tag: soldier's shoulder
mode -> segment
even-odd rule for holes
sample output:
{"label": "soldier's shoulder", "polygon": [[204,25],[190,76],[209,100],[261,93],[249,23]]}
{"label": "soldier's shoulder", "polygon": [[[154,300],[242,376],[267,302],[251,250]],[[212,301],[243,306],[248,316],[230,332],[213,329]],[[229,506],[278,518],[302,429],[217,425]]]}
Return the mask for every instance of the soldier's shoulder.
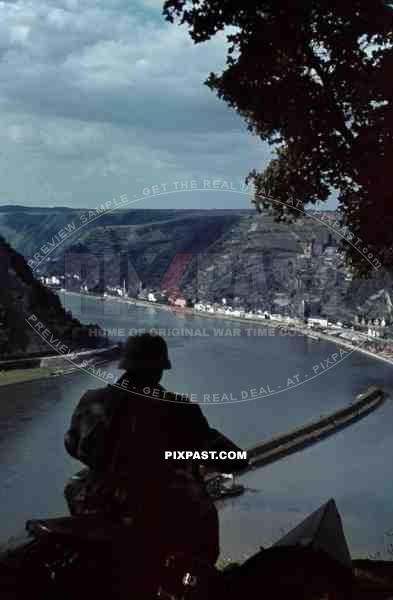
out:
{"label": "soldier's shoulder", "polygon": [[107,386],[103,388],[89,389],[82,396],[79,401],[77,408],[77,412],[81,412],[90,411],[97,412],[99,407],[103,407],[108,404],[112,395],[111,390],[109,390]]}
{"label": "soldier's shoulder", "polygon": [[102,399],[106,399],[110,392],[107,385],[106,387],[91,389],[86,390],[80,399],[80,403],[87,403],[96,401]]}
{"label": "soldier's shoulder", "polygon": [[160,396],[161,398],[170,402],[175,402],[179,404],[191,404],[190,398],[187,395],[173,392],[166,390],[163,387],[160,392]]}

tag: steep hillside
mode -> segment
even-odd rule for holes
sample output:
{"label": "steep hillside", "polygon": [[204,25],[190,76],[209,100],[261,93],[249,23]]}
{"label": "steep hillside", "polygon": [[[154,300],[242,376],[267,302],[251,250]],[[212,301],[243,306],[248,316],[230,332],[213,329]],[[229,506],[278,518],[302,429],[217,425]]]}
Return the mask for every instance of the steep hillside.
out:
{"label": "steep hillside", "polygon": [[78,231],[83,215],[89,215],[88,209],[30,209],[23,207],[1,207],[0,212],[0,234],[4,232],[12,244],[15,240],[25,257],[30,258],[67,225],[74,223],[75,231],[41,262],[35,273],[39,275],[63,275],[65,288],[79,291],[82,285],[91,290],[101,291],[107,286],[121,286],[125,283],[131,295],[135,295],[142,289],[159,291],[164,277],[175,268],[173,263],[184,261],[185,271],[177,283],[188,301],[220,301],[223,297],[242,306],[300,315],[304,309],[333,318],[349,320],[357,314],[367,318],[391,318],[392,274],[381,269],[363,281],[353,280],[337,248],[338,235],[322,223],[307,216],[292,224],[276,223],[271,217],[246,210],[116,210],[90,222]]}
{"label": "steep hillside", "polygon": [[[77,231],[82,225],[86,225],[67,240],[56,250],[51,253],[51,257],[61,254],[68,246],[89,236],[92,229],[96,227],[135,227],[147,225],[156,225],[162,222],[174,223],[178,219],[187,219],[190,226],[193,227],[193,222],[199,222],[208,214],[214,215],[218,220],[224,217],[235,219],[242,215],[251,213],[251,210],[213,210],[185,209],[181,210],[173,209],[123,209],[119,208],[104,213],[98,205],[97,209],[74,209],[66,207],[44,208],[5,205],[0,207],[0,234],[19,252],[29,259],[40,250],[42,244],[55,240],[61,230]],[[99,219],[94,220],[94,216],[99,215]]]}
{"label": "steep hillside", "polygon": [[49,345],[31,327],[25,320],[34,315],[47,327],[53,336],[59,339],[69,348],[89,347],[97,344],[97,338],[89,336],[88,328],[82,325],[63,309],[58,296],[35,279],[24,258],[12,249],[13,248],[0,236],[0,275],[1,279],[0,298],[0,359],[18,356],[23,356],[33,353],[48,353],[50,349]]}

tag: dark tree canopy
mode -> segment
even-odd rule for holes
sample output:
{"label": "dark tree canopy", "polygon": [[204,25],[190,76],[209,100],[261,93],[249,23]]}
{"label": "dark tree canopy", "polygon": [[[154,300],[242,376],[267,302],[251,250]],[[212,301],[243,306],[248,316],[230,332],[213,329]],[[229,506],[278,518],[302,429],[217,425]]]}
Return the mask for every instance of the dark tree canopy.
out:
{"label": "dark tree canopy", "polygon": [[352,244],[343,241],[349,261],[359,273],[370,270],[370,264],[358,250],[358,246],[365,248],[387,268],[393,268],[393,2],[385,0],[208,0],[166,0],[163,13],[168,20],[186,24],[195,43],[207,41],[229,25],[227,66],[221,75],[211,73],[205,83],[246,120],[249,130],[274,146],[276,155],[263,173],[251,172],[247,179],[256,185],[257,191],[281,202],[254,199],[259,208],[270,208],[279,219],[285,219],[288,213],[300,214],[298,210],[282,205],[291,197],[296,199],[298,209],[326,200],[333,187],[338,193],[340,220],[354,235]]}

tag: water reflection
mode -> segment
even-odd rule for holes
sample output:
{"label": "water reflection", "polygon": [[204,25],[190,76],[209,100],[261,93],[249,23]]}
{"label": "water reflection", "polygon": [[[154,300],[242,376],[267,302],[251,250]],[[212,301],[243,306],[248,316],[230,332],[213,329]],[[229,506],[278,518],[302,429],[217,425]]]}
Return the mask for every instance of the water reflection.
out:
{"label": "water reflection", "polygon": [[[390,464],[393,448],[392,432],[393,414],[392,400],[388,399],[384,406],[350,428],[300,453],[247,475],[243,482],[253,490],[227,503],[221,512],[222,555],[238,558],[262,545],[268,545],[328,499],[334,497],[342,514],[352,553],[356,555],[367,555],[382,549],[386,539],[383,534],[393,527],[393,482]],[[80,466],[66,455],[63,446],[63,435],[77,401],[86,389],[101,386],[101,381],[84,373],[67,377],[38,381],[0,389],[0,516],[1,528],[0,541],[18,533],[27,518],[60,515],[66,510],[62,495],[64,480]],[[336,349],[332,344],[318,343],[310,344],[301,337],[222,337],[213,335],[213,328],[228,328],[228,322],[186,317],[181,321],[171,313],[130,306],[125,313],[119,304],[114,308],[105,307],[106,315],[100,302],[85,299],[81,316],[86,322],[98,321],[107,328],[191,327],[210,330],[210,337],[187,337],[171,336],[168,340],[174,369],[165,375],[164,385],[173,391],[197,394],[198,398],[215,394],[241,395],[242,391],[268,385],[277,387],[298,373],[306,373]],[[358,354],[353,354],[337,366],[305,384],[272,396],[239,403],[221,403],[205,402],[202,406],[212,425],[221,429],[244,448],[347,405],[355,395],[369,385],[383,383],[385,390],[393,395],[393,371],[389,366]],[[78,307],[79,301],[69,296],[68,305]],[[110,368],[117,375],[116,365]]]}

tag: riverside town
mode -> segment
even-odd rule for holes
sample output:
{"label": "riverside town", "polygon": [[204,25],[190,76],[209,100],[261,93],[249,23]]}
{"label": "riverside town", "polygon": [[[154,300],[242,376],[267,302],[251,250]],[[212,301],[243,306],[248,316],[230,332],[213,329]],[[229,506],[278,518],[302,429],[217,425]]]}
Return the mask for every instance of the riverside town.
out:
{"label": "riverside town", "polygon": [[37,1],[1,1],[0,175],[0,600],[172,600],[393,600],[393,37],[393,0],[231,0]]}

